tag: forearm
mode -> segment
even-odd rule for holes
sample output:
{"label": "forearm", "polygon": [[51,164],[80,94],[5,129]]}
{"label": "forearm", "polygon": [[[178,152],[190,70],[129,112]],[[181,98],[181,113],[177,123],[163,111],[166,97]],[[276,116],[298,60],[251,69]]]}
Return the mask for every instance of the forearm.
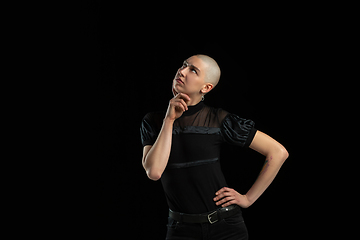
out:
{"label": "forearm", "polygon": [[276,176],[285,160],[287,159],[288,153],[282,149],[277,149],[267,154],[266,158],[265,163],[257,179],[253,185],[246,194],[246,196],[251,204],[252,204],[259,198],[272,182]]}
{"label": "forearm", "polygon": [[143,161],[143,165],[150,179],[154,180],[158,180],[161,176],[166,167],[169,158],[171,147],[172,139],[173,121],[165,118],[160,132],[156,141],[152,147],[145,157]]}

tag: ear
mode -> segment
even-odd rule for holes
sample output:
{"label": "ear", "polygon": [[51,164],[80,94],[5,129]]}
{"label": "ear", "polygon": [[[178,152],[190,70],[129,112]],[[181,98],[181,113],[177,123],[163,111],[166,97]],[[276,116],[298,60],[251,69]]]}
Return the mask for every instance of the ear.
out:
{"label": "ear", "polygon": [[214,87],[213,84],[209,83],[206,83],[200,91],[202,94],[205,94],[211,91],[213,88]]}

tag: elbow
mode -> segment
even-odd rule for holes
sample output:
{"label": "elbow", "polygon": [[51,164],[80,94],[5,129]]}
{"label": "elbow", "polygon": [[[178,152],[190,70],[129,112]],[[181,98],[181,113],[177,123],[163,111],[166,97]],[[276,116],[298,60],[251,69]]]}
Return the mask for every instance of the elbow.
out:
{"label": "elbow", "polygon": [[285,147],[281,146],[280,151],[279,150],[281,158],[283,161],[284,163],[285,161],[289,156],[289,154]]}
{"label": "elbow", "polygon": [[161,177],[161,174],[148,174],[148,178],[154,181],[158,181]]}
{"label": "elbow", "polygon": [[160,179],[162,174],[162,172],[158,171],[156,171],[153,167],[147,166],[145,161],[143,159],[143,168],[144,168],[149,179],[154,180],[152,181],[156,181]]}
{"label": "elbow", "polygon": [[158,181],[161,177],[162,173],[161,173],[157,171],[152,170],[148,170],[147,172],[146,170],[148,178],[154,181]]}
{"label": "elbow", "polygon": [[289,154],[285,147],[284,147],[280,144],[274,148],[272,152],[269,153],[268,158],[270,155],[270,159],[272,159],[272,157],[275,157],[281,165],[282,165],[289,156]]}

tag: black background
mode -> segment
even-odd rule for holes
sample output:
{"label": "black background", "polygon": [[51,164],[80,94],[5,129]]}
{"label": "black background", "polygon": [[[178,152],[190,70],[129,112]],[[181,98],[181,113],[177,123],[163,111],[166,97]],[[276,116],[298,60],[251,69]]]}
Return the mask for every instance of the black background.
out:
{"label": "black background", "polygon": [[[324,56],[321,47],[322,40],[318,37],[318,30],[301,18],[286,15],[286,21],[278,16],[246,19],[241,17],[231,19],[227,22],[219,22],[214,18],[190,18],[174,23],[168,21],[168,17],[154,14],[127,15],[125,9],[118,6],[107,6],[91,3],[82,6],[80,31],[82,35],[80,46],[83,75],[88,91],[86,95],[86,133],[90,140],[84,151],[89,160],[84,167],[86,173],[81,181],[81,188],[85,188],[84,198],[79,205],[84,211],[90,223],[85,226],[84,233],[103,239],[122,239],[130,234],[137,239],[165,239],[168,209],[160,181],[154,182],[148,179],[141,165],[142,150],[139,129],[143,116],[150,111],[165,110],[172,95],[171,84],[177,69],[186,58],[199,53],[209,55],[217,61],[222,71],[219,85],[206,96],[205,103],[210,106],[219,107],[243,117],[252,119],[256,124],[256,128],[273,137],[286,147],[290,155],[272,184],[253,206],[242,211],[252,240],[267,237],[275,239],[293,239],[290,235],[305,236],[315,230],[310,227],[309,215],[303,213],[311,211],[314,201],[310,205],[308,200],[320,183],[308,185],[315,170],[310,166],[316,156],[309,157],[314,142],[309,136],[317,127],[313,120],[319,112],[314,112],[313,96],[316,91],[319,58]],[[262,167],[264,157],[250,149],[240,149],[224,144],[221,158],[233,161],[222,160],[222,168],[229,185],[244,195],[251,186]]]}

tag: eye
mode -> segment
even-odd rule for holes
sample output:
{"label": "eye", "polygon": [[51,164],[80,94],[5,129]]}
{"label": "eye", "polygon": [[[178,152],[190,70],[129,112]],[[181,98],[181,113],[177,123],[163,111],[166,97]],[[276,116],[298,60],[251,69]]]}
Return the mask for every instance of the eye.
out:
{"label": "eye", "polygon": [[197,74],[197,71],[193,68],[191,69],[190,69],[193,73]]}
{"label": "eye", "polygon": [[181,69],[183,69],[187,67],[187,65],[188,64],[184,63],[183,64],[181,67]]}

